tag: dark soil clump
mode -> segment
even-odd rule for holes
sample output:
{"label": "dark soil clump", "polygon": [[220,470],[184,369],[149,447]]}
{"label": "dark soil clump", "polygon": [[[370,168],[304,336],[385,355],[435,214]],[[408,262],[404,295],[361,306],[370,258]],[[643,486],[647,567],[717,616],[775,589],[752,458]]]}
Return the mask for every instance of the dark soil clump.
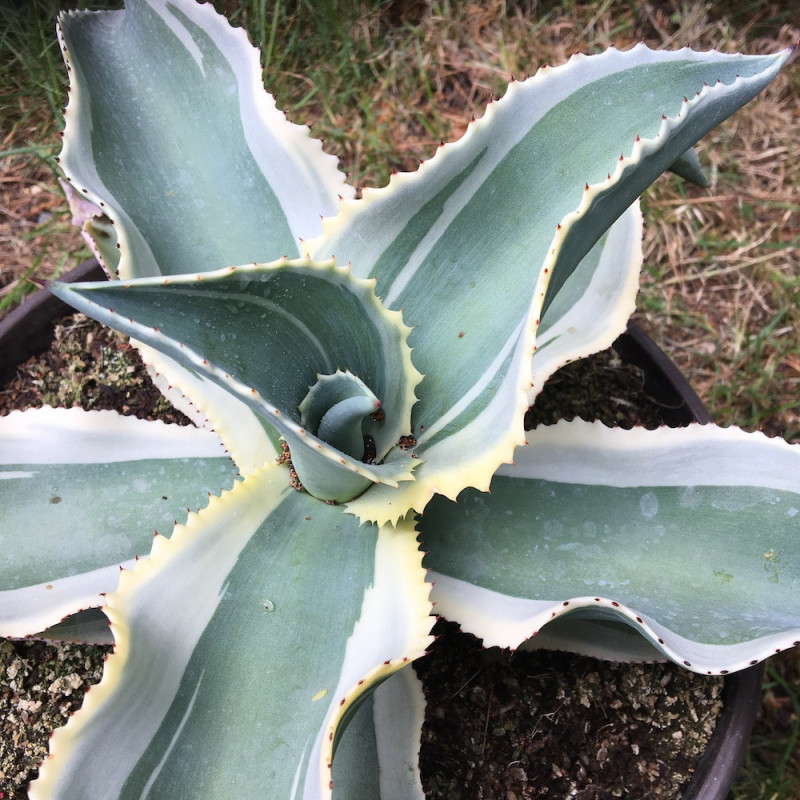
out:
{"label": "dark soil clump", "polygon": [[483,649],[476,638],[460,633],[456,625],[439,621],[434,632],[440,635],[428,656],[414,664],[424,684],[428,702],[421,755],[422,782],[429,800],[530,800],[534,798],[600,800],[615,798],[677,798],[690,778],[697,758],[704,750],[722,707],[722,679],[698,676],[669,663],[619,664],[563,653],[545,651],[512,653],[495,648]]}
{"label": "dark soil clump", "polygon": [[578,418],[589,421],[600,419],[607,425],[629,429],[638,425],[652,430],[664,424],[662,408],[657,400],[646,393],[641,371],[635,366],[623,363],[615,352],[609,349],[564,366],[550,377],[525,417],[525,429],[529,430],[538,426],[554,424],[561,419],[571,420]]}

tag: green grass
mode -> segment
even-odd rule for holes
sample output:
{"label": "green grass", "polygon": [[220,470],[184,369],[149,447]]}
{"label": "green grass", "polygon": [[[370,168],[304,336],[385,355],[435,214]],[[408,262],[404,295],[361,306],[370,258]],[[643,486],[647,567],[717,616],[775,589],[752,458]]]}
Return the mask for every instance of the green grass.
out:
{"label": "green grass", "polygon": [[[540,63],[558,63],[574,50],[597,51],[612,41],[624,46],[643,38],[655,44],[774,49],[798,37],[794,2],[750,0],[704,4],[659,3],[652,6],[628,0],[605,0],[599,4],[527,0],[485,3],[485,13],[457,0],[432,0],[428,16],[397,19],[399,8],[414,9],[414,2],[217,0],[213,3],[261,45],[267,86],[293,121],[307,124],[341,160],[355,186],[384,184],[393,170],[408,170],[432,155],[439,141],[456,138],[492,95],[501,94],[509,78],[530,75]],[[794,66],[764,96],[709,136],[701,156],[714,179],[711,189],[696,189],[674,179],[661,179],[645,198],[647,220],[646,259],[638,316],[692,380],[719,421],[757,428],[800,442],[800,277],[798,270],[800,201],[798,195],[800,71]],[[0,314],[40,282],[86,256],[82,241],[68,231],[68,213],[54,176],[67,83],[53,30],[58,12],[64,7],[117,7],[120,3],[63,3],[56,0],[0,1],[0,168],[7,184],[18,176],[26,191],[51,201],[41,219],[34,214],[3,254],[4,271],[12,249],[22,248],[16,274],[0,279]],[[763,714],[731,800],[789,800],[800,797],[800,656],[787,653],[769,663]]]}
{"label": "green grass", "polygon": [[0,51],[3,55],[0,70],[0,118],[4,134],[28,130],[49,139],[53,129],[62,127],[61,106],[67,83],[57,42],[53,34],[54,19],[60,5],[54,0],[34,0],[29,3],[4,3],[0,8]]}

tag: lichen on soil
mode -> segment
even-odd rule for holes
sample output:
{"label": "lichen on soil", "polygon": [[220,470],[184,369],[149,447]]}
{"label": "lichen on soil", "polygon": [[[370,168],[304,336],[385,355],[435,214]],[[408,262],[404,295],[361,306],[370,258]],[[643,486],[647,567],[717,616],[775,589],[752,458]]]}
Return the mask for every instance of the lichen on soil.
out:
{"label": "lichen on soil", "polygon": [[66,723],[69,716],[81,706],[87,688],[101,679],[104,660],[110,648],[105,647],[69,644],[50,644],[32,641],[12,641],[0,639],[0,799],[19,800],[27,797],[26,785],[38,774],[39,763],[47,756],[49,737],[53,729]]}
{"label": "lichen on soil", "polygon": [[[704,749],[721,708],[722,679],[698,676],[670,664],[619,665],[561,653],[485,650],[475,638],[440,620],[431,654],[414,665],[424,682],[428,703],[421,755],[423,783],[429,800],[530,800],[534,798],[606,800],[617,797],[679,799],[698,756]],[[49,733],[79,707],[86,687],[100,679],[107,647],[0,640],[0,799],[26,800],[26,783],[35,777],[46,751]],[[169,406],[150,381],[138,355],[125,338],[77,314],[58,325],[52,349],[21,366],[17,378],[0,391],[0,415],[13,409],[47,404],[117,409],[129,414],[187,424],[188,420]],[[560,417],[603,418],[608,424],[658,426],[658,404],[644,394],[640,373],[608,351],[564,368],[551,378],[526,421],[527,427],[554,422]],[[605,408],[598,410],[599,397],[609,398]]]}

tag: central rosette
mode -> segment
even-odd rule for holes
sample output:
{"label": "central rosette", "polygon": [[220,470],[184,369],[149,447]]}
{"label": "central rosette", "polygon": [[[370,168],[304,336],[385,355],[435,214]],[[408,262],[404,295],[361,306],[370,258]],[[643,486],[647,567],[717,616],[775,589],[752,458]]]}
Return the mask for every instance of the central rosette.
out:
{"label": "central rosette", "polygon": [[[306,491],[322,500],[347,503],[377,482],[393,485],[410,480],[414,464],[410,457],[388,457],[402,436],[411,433],[411,412],[421,374],[414,368],[407,339],[410,330],[399,312],[386,310],[374,293],[374,281],[354,278],[348,268],[338,268],[333,261],[281,260],[272,263],[242,266],[201,274],[84,284],[70,291],[71,300],[80,290],[97,318],[168,355],[205,380],[213,381],[247,404],[265,427],[274,428],[290,447],[293,465]],[[369,458],[365,458],[365,436],[369,446]]]}
{"label": "central rosette", "polygon": [[382,407],[380,401],[365,383],[348,371],[337,370],[333,375],[320,375],[298,408],[304,428],[321,440],[351,457],[364,461],[365,437],[374,443],[374,436],[366,431],[364,423]]}

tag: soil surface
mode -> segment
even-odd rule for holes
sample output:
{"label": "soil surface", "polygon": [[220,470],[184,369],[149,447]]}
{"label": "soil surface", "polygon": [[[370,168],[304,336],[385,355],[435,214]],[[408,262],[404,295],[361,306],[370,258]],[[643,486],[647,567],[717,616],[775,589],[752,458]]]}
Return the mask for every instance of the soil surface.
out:
{"label": "soil surface", "polygon": [[697,757],[704,750],[721,709],[722,679],[697,676],[668,663],[619,664],[563,653],[543,651],[510,653],[497,648],[483,649],[475,638],[459,633],[457,626],[439,621],[434,633],[440,634],[430,656],[414,664],[423,681],[428,702],[421,755],[422,782],[429,800],[526,800],[534,798],[604,800],[615,798],[679,798],[691,777]]}
{"label": "soil surface", "polygon": [[[439,621],[430,655],[416,664],[429,700],[420,761],[425,789],[430,800],[526,800],[530,798],[601,800],[617,797],[679,798],[709,737],[721,707],[722,679],[697,676],[670,664],[620,665],[562,653],[485,650],[474,637],[460,633],[456,626]],[[28,797],[24,785],[36,776],[52,727],[63,723],[80,704],[86,687],[100,679],[106,647],[0,641],[0,798],[19,800]],[[151,384],[137,352],[122,337],[77,314],[59,324],[52,349],[22,366],[16,379],[0,391],[0,415],[14,408],[47,404],[120,409],[125,413],[187,424],[186,418],[167,404]],[[597,396],[612,398],[599,415],[609,424],[658,426],[660,420],[658,404],[644,394],[639,370],[621,364],[613,352],[609,351],[568,366],[552,377],[526,421],[528,427],[565,418],[597,416]]]}

